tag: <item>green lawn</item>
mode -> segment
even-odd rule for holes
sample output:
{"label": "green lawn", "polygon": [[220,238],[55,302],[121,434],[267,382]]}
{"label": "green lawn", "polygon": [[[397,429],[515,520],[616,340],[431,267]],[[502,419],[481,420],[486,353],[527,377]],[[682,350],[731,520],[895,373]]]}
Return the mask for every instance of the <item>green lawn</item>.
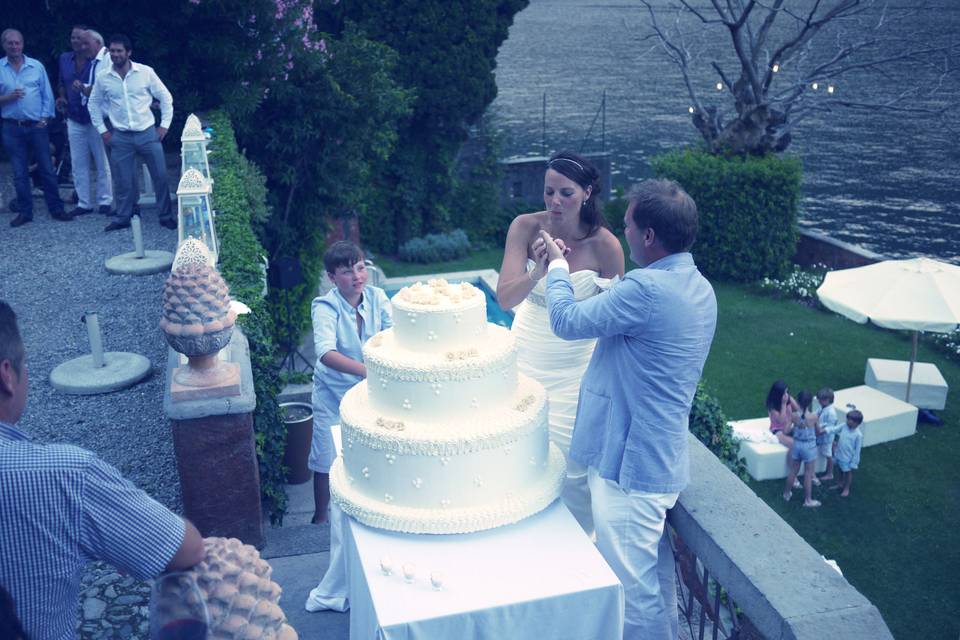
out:
{"label": "green lawn", "polygon": [[[921,345],[918,360],[937,363],[951,390],[946,411],[938,412],[946,424],[942,427],[922,425],[913,437],[865,448],[848,498],[840,498],[836,492],[815,488],[815,496],[824,503],[818,510],[804,509],[799,498],[787,503],[782,501],[783,481],[751,482],[749,486],[820,553],[837,561],[847,579],[877,606],[896,638],[957,638],[960,628],[957,615],[960,610],[960,553],[956,544],[960,539],[960,478],[955,461],[960,445],[960,412],[956,394],[960,386],[960,365]],[[836,389],[863,384],[866,357],[908,359],[910,351],[909,334],[858,325],[835,314],[752,294],[747,288],[715,284],[719,307],[718,330],[703,377],[731,419],[764,416],[764,398],[771,382],[784,377],[794,391],[830,386]]]}
{"label": "green lawn", "polygon": [[[918,359],[936,363],[951,388],[943,427],[922,425],[913,437],[865,448],[849,499],[815,487],[815,496],[824,503],[818,510],[803,509],[799,498],[785,504],[782,499],[783,481],[751,482],[749,486],[824,556],[836,560],[849,581],[877,606],[896,638],[956,638],[960,632],[960,550],[960,475],[954,461],[960,449],[960,365],[921,345]],[[758,295],[746,287],[714,283],[719,303],[718,330],[703,377],[731,420],[765,415],[764,400],[771,383],[779,377],[787,380],[793,391],[829,386],[838,389],[862,384],[867,357],[907,359],[910,352],[909,335],[856,324],[837,315]],[[486,250],[459,261],[427,265],[411,265],[378,258],[388,277],[499,267],[503,250]],[[795,569],[798,579],[805,574],[801,568]]]}

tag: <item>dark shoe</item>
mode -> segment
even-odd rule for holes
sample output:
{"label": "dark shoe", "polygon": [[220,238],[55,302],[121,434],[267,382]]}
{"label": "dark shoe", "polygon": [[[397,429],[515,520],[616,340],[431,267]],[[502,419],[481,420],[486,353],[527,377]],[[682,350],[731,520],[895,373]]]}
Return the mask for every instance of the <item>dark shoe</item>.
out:
{"label": "dark shoe", "polygon": [[18,227],[22,225],[32,221],[32,218],[27,218],[22,215],[17,215],[14,219],[10,221],[9,225],[12,227]]}
{"label": "dark shoe", "polygon": [[93,209],[77,207],[71,211],[70,215],[75,217],[92,213]]}
{"label": "dark shoe", "polygon": [[108,232],[120,229],[129,228],[131,225],[129,221],[127,222],[113,221],[107,225],[104,229],[105,232]]}
{"label": "dark shoe", "polygon": [[55,220],[62,221],[73,221],[73,215],[64,211],[60,211],[51,214],[51,218]]}
{"label": "dark shoe", "polygon": [[101,205],[98,210],[99,213],[106,216],[112,216],[116,215],[116,211],[109,205]]}
{"label": "dark shoe", "polygon": [[175,230],[179,227],[176,219],[169,218],[167,219],[160,220],[160,225],[168,229]]}

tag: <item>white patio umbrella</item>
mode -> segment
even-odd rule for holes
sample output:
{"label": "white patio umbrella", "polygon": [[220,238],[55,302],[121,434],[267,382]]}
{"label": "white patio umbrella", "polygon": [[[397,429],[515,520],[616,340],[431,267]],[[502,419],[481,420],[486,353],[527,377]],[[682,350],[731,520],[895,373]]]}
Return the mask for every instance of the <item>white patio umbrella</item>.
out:
{"label": "white patio umbrella", "polygon": [[949,333],[960,326],[960,266],[924,258],[903,260],[889,260],[867,266],[828,272],[817,293],[824,306],[859,323],[870,321],[884,328],[909,330],[913,332],[912,351],[907,380],[906,401],[909,402],[913,370],[917,354],[918,332],[923,331]]}

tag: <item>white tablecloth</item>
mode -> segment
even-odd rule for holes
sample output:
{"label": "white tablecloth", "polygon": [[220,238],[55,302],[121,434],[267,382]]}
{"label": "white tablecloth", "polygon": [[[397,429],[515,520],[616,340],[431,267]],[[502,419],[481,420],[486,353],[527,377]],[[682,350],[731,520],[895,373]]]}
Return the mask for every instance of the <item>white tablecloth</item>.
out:
{"label": "white tablecloth", "polygon": [[[350,591],[350,639],[456,639],[480,638],[503,639],[621,639],[624,593],[616,577],[565,507],[556,501],[544,511],[515,525],[472,534],[454,535],[413,535],[378,530],[344,517],[344,542]],[[417,574],[413,583],[405,583],[402,565],[414,563]],[[384,575],[379,565],[383,556],[390,556],[394,565],[393,575]],[[431,587],[430,572],[442,572],[443,586],[439,592]]]}

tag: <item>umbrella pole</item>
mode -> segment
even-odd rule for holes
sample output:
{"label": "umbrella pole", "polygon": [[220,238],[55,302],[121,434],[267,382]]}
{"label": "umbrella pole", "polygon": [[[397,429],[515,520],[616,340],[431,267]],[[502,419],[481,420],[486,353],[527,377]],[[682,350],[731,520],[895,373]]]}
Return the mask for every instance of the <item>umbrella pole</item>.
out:
{"label": "umbrella pole", "polygon": [[913,370],[915,361],[916,361],[918,348],[918,331],[914,331],[912,339],[912,351],[908,371],[908,375],[905,400],[908,404],[910,401],[910,396]]}

